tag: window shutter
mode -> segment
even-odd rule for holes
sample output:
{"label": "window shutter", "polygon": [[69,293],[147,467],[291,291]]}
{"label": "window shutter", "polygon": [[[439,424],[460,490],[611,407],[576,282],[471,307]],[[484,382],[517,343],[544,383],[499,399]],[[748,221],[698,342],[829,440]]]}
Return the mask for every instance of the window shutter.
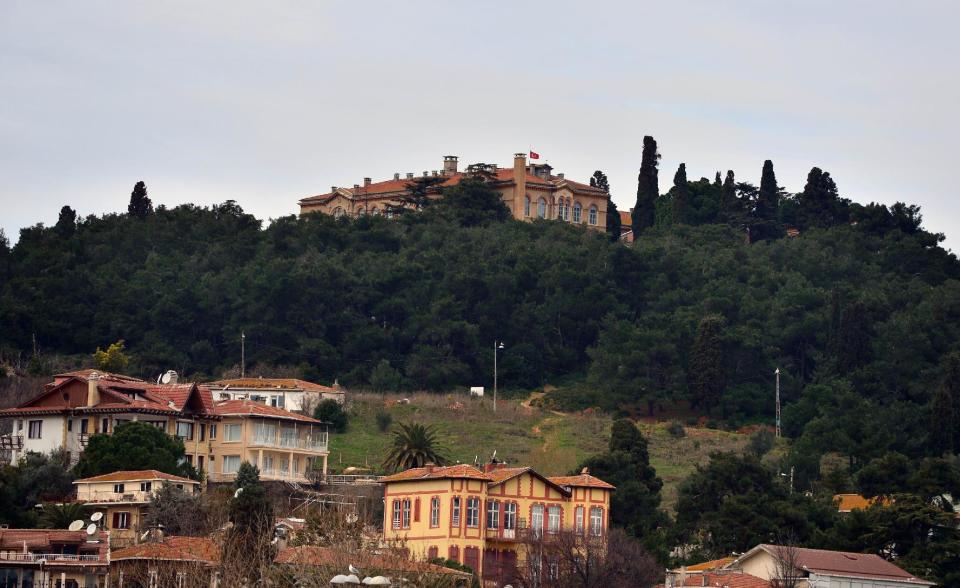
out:
{"label": "window shutter", "polygon": [[115,512],[114,511],[113,516],[112,528],[116,529],[119,528],[120,521],[119,512]]}
{"label": "window shutter", "polygon": [[414,505],[414,522],[420,522],[420,506],[421,502],[420,498],[416,498]]}

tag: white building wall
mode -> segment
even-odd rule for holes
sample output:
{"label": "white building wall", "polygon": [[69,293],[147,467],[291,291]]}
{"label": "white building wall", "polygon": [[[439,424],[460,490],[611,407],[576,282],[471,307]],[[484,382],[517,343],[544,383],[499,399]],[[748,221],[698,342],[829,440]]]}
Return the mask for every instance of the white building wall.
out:
{"label": "white building wall", "polygon": [[[13,452],[13,460],[17,461],[27,452],[34,452],[46,454],[63,446],[63,437],[66,425],[66,419],[60,415],[54,416],[44,416],[24,417],[14,421],[13,435],[22,435],[23,441],[23,451]],[[42,421],[40,438],[34,439],[29,438],[30,426],[31,421]],[[19,423],[22,419],[22,431],[19,427]]]}

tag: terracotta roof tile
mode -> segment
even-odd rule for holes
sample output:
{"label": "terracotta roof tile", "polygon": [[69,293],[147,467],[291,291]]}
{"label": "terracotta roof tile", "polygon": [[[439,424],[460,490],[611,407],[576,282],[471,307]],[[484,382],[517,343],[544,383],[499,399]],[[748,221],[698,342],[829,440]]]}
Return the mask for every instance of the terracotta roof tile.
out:
{"label": "terracotta roof tile", "polygon": [[319,420],[303,415],[249,400],[228,400],[220,402],[215,405],[216,414],[220,416],[259,416],[290,420],[314,424],[323,424]]}
{"label": "terracotta roof tile", "polygon": [[615,490],[614,486],[596,477],[588,474],[581,474],[573,476],[557,476],[547,478],[552,482],[560,486],[581,487],[585,487]]}
{"label": "terracotta roof tile", "polygon": [[200,484],[197,481],[182,477],[154,470],[137,470],[133,471],[118,471],[96,476],[75,480],[74,484],[80,483],[97,482],[155,480],[165,480],[193,484]]}
{"label": "terracotta roof tile", "polygon": [[[807,570],[824,574],[873,579],[881,579],[920,584],[932,584],[917,577],[875,554],[869,554],[802,548],[795,548],[797,565]],[[761,544],[740,558],[741,560],[750,555],[752,551],[761,549],[776,557],[778,545]]]}
{"label": "terracotta roof tile", "polygon": [[210,537],[195,537],[171,536],[166,538],[160,543],[143,543],[112,552],[110,561],[129,560],[155,560],[188,561],[200,562],[211,566],[216,565],[220,562],[220,548]]}
{"label": "terracotta roof tile", "polygon": [[294,390],[299,390],[325,392],[331,393],[342,391],[335,388],[303,380],[291,378],[238,378],[234,379],[227,379],[210,382],[203,385],[205,387],[213,387],[219,389],[228,386],[232,388],[240,388]]}
{"label": "terracotta roof tile", "polygon": [[418,468],[413,468],[382,478],[380,482],[394,482],[409,481],[429,479],[438,479],[451,478],[458,479],[462,478],[489,481],[493,480],[491,476],[472,466],[465,464],[459,464],[451,466],[438,466]]}
{"label": "terracotta roof tile", "polygon": [[736,571],[725,571],[721,572],[708,572],[700,574],[690,574],[685,577],[682,584],[678,583],[675,585],[689,587],[695,586],[700,587],[707,586],[712,587],[735,588],[768,588],[771,586],[770,582],[759,577],[744,572]]}
{"label": "terracotta roof tile", "polygon": [[504,467],[499,468],[487,472],[487,475],[491,477],[491,484],[498,484],[529,471],[533,471],[528,467],[512,468]]}
{"label": "terracotta roof tile", "polygon": [[[838,494],[833,497],[838,506],[838,512],[850,512],[853,510],[864,510],[878,502],[878,498],[867,498],[857,494]],[[887,501],[880,500],[881,505]]]}
{"label": "terracotta roof tile", "polygon": [[733,556],[722,558],[687,566],[684,569],[688,571],[706,571],[718,569],[728,565],[737,559]]}
{"label": "terracotta roof tile", "polygon": [[90,538],[84,530],[76,531],[45,529],[0,529],[0,549],[12,551],[22,551],[25,543],[28,551],[49,553],[54,545],[68,544],[73,545],[81,545],[82,553],[96,552],[99,557],[97,561],[81,561],[71,560],[60,562],[53,560],[48,560],[48,564],[55,564],[59,563],[75,565],[103,565],[107,563],[107,554],[109,550],[109,534],[105,531],[99,531],[96,535],[97,543],[87,543]]}
{"label": "terracotta roof tile", "polygon": [[[317,546],[299,546],[289,547],[280,551],[275,558],[275,562],[280,564],[313,566],[324,567],[342,565],[343,555],[330,548]],[[423,562],[413,562],[406,559],[388,554],[374,554],[367,556],[367,561],[359,565],[387,571],[421,572],[469,577],[469,573]]]}

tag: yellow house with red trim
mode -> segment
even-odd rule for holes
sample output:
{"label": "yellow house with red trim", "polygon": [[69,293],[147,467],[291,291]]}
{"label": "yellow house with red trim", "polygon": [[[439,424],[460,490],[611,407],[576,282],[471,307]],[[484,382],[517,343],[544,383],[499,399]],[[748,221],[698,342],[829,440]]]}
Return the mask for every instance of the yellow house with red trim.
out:
{"label": "yellow house with red trim", "polygon": [[482,578],[484,585],[497,586],[510,582],[526,541],[570,531],[585,535],[604,536],[608,527],[610,496],[615,487],[584,471],[578,476],[546,477],[527,467],[507,467],[504,463],[493,462],[481,469],[465,464],[443,467],[429,466],[407,470],[382,479],[385,489],[384,539],[403,547],[416,559],[448,558],[469,566]]}

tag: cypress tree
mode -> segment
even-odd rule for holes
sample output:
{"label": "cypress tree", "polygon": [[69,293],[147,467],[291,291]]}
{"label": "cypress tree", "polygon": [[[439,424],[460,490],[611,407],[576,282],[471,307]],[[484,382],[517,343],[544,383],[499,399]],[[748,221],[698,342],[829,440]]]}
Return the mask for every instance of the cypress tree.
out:
{"label": "cypress tree", "polygon": [[721,213],[729,219],[731,215],[736,209],[736,201],[737,199],[735,178],[733,170],[727,170],[725,178],[721,190]]}
{"label": "cypress tree", "polygon": [[684,163],[681,163],[674,177],[674,187],[673,204],[674,220],[675,224],[682,224],[686,222],[689,202],[689,191],[687,183],[687,177]]}
{"label": "cypress tree", "polygon": [[776,218],[779,205],[779,190],[774,172],[773,165],[771,160],[766,160],[763,164],[759,196],[756,209],[757,216],[762,220],[772,220]]}
{"label": "cypress tree", "polygon": [[608,198],[607,206],[606,229],[611,241],[615,242],[619,240],[622,230],[622,225],[619,212],[615,204],[611,198]]}
{"label": "cypress tree", "polygon": [[723,319],[718,316],[707,316],[700,321],[691,354],[688,375],[690,382],[691,399],[693,405],[706,410],[708,415],[714,407],[720,404],[725,386],[724,352],[722,338],[722,331]]}
{"label": "cypress tree", "polygon": [[655,202],[659,195],[658,180],[658,161],[657,144],[652,136],[645,136],[643,140],[643,148],[641,166],[638,178],[637,200],[632,213],[632,225],[635,238],[639,236],[645,229],[653,226],[655,221]]}
{"label": "cypress tree", "polygon": [[714,182],[714,186],[717,187],[721,187],[722,183],[721,178],[721,174],[719,170],[716,173]]}
{"label": "cypress tree", "polygon": [[75,232],[77,214],[70,206],[66,205],[61,208],[55,228],[56,232],[63,237],[68,238]]}
{"label": "cypress tree", "polygon": [[128,214],[135,217],[144,218],[153,213],[153,208],[152,203],[147,194],[147,190],[144,182],[139,180],[135,185],[131,195],[128,207]]}

